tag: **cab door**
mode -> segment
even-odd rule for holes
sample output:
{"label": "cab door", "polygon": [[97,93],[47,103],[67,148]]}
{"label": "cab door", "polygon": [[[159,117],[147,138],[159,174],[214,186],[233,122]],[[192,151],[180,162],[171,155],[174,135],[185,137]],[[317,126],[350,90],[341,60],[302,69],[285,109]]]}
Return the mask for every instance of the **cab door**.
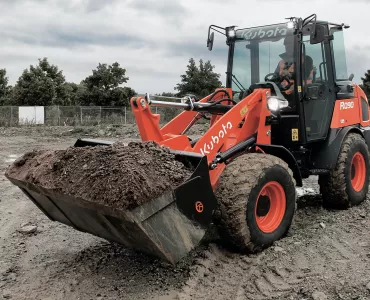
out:
{"label": "cab door", "polygon": [[[331,59],[330,41],[326,40],[321,43],[315,44],[310,44],[310,35],[304,35],[302,42],[302,87],[304,91],[303,105],[306,137],[307,142],[322,140],[326,138],[328,133],[335,101],[335,90]],[[326,24],[326,30],[328,29]]]}

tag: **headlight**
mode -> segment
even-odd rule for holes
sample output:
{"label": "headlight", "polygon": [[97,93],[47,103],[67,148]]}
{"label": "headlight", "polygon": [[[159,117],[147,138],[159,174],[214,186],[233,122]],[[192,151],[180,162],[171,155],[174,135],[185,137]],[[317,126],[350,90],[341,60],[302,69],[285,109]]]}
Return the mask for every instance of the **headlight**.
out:
{"label": "headlight", "polygon": [[276,97],[270,97],[267,99],[267,103],[269,110],[275,112],[280,110],[289,106],[289,104],[287,100],[278,98]]}

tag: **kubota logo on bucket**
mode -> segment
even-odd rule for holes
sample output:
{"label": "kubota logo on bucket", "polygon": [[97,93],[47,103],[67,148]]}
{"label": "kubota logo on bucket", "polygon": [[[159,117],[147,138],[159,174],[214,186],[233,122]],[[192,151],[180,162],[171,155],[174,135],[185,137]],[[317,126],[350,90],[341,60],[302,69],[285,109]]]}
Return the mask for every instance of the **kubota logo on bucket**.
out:
{"label": "kubota logo on bucket", "polygon": [[220,143],[220,140],[226,136],[227,132],[227,130],[232,128],[232,124],[231,122],[227,122],[225,126],[225,124],[222,124],[222,127],[219,132],[218,135],[214,136],[211,137],[211,141],[207,143],[204,143],[203,147],[200,150],[201,154],[204,155],[208,154],[214,149],[216,145]]}

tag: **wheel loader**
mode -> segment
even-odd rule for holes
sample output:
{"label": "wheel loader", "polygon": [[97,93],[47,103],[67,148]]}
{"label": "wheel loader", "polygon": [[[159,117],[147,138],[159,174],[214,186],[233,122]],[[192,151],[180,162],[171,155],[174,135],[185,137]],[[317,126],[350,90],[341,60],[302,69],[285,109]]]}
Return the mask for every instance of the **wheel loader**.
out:
{"label": "wheel loader", "polygon": [[[359,86],[352,82],[353,75],[348,76],[347,71],[343,33],[350,26],[317,20],[316,14],[305,18],[289,18],[286,22],[266,26],[238,29],[234,26],[224,27],[211,25],[208,31],[207,46],[210,51],[213,47],[215,32],[224,35],[228,49],[226,86],[201,99],[188,95],[176,103],[155,99],[149,95],[133,97],[130,101],[142,141],[151,141],[170,148],[176,158],[193,166],[193,173],[187,180],[159,197],[131,210],[119,211],[83,201],[34,184],[7,177],[16,185],[51,219],[95,235],[159,257],[173,264],[183,257],[201,241],[211,224],[217,227],[223,241],[237,251],[254,252],[266,248],[285,235],[289,229],[296,209],[296,186],[302,186],[302,179],[317,174],[324,206],[335,209],[344,209],[361,203],[366,198],[369,182],[369,155],[370,133],[369,104],[366,96]],[[184,110],[160,128],[160,115],[151,112],[154,106],[180,108]],[[196,123],[203,119],[209,123],[209,128],[197,139],[191,139],[186,133]],[[86,147],[111,144],[106,141],[78,139],[74,147]]]}

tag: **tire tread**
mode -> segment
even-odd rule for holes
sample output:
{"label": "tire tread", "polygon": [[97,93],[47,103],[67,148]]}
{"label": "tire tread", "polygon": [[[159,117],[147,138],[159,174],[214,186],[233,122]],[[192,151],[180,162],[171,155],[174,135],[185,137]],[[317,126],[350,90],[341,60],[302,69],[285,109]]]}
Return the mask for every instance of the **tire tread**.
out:
{"label": "tire tread", "polygon": [[227,166],[221,177],[219,186],[216,191],[216,197],[218,198],[220,206],[220,212],[219,231],[222,239],[233,247],[241,251],[254,252],[260,248],[251,241],[250,233],[245,221],[246,217],[246,201],[252,189],[257,183],[260,177],[263,176],[266,169],[276,165],[280,166],[287,170],[295,183],[292,172],[284,161],[277,157],[271,155],[251,153],[241,156],[237,158]]}
{"label": "tire tread", "polygon": [[345,209],[351,207],[351,202],[349,196],[347,192],[346,179],[346,164],[349,152],[352,146],[357,142],[362,142],[366,144],[362,136],[356,133],[349,133],[345,139],[342,145],[341,151],[338,158],[335,168],[331,171],[329,175],[323,175],[319,176],[319,180],[320,192],[323,198],[323,203],[325,207],[337,209]]}

